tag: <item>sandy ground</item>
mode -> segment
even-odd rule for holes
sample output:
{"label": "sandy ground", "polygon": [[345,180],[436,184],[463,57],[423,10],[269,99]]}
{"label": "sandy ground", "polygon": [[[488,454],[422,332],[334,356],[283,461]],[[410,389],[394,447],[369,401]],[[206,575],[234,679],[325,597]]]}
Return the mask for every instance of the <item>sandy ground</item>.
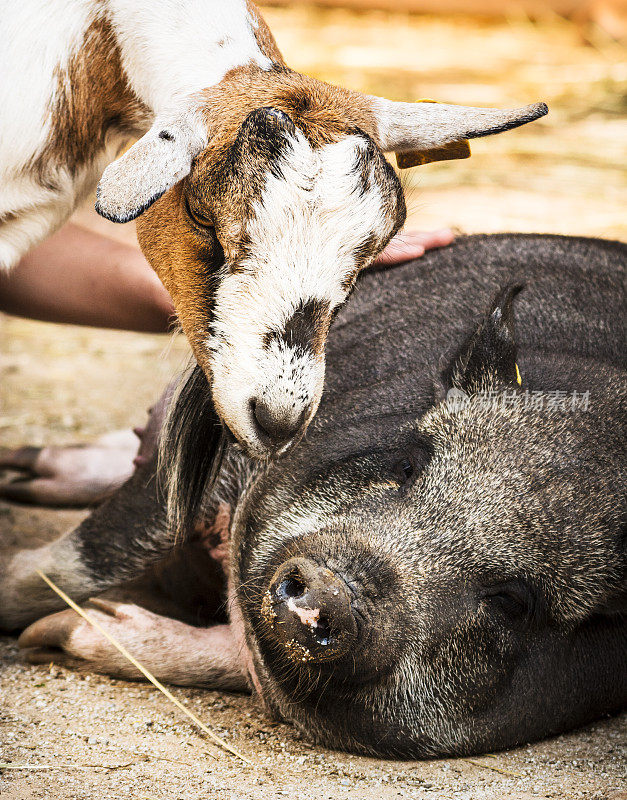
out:
{"label": "sandy ground", "polygon": [[[250,768],[217,749],[152,687],[51,668],[23,666],[12,638],[0,638],[0,797],[15,799],[79,800],[103,797],[154,800],[321,798],[420,798],[473,800],[509,798],[589,798],[627,800],[625,767],[626,717],[602,721],[581,731],[510,752],[470,759],[404,763],[361,758],[309,746],[288,727],[271,723],[248,697],[196,690],[174,689],[177,696],[256,764]],[[413,170],[406,179],[412,226],[423,228],[454,224],[466,231],[542,231],[626,238],[624,174],[616,166],[625,162],[625,60],[613,43],[584,47],[575,29],[556,19],[537,26],[517,18],[502,24],[398,15],[270,9],[266,15],[291,65],[326,79],[400,99],[424,97],[470,104],[516,105],[542,98],[551,104],[551,116],[533,126],[474,144],[472,160]],[[0,316],[0,444],[85,441],[112,429],[142,423],[147,406],[188,357],[184,340],[30,322]],[[0,503],[0,533],[62,531],[80,521],[84,512],[27,509]],[[133,225],[113,227],[86,208],[76,213],[79,222],[133,242]]]}

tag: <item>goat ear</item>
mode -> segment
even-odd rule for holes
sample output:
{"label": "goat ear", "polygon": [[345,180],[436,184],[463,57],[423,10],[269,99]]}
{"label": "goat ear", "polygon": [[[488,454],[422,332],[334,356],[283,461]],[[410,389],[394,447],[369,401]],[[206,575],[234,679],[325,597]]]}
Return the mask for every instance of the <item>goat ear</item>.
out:
{"label": "goat ear", "polygon": [[468,158],[471,154],[470,146],[467,140],[461,140],[461,141],[435,148],[424,150],[417,150],[406,152],[395,152],[398,169],[404,169],[416,166],[420,166],[433,162]]}
{"label": "goat ear", "polygon": [[395,151],[400,167],[409,167],[434,161],[469,157],[470,153],[468,140],[506,131],[540,118],[549,112],[545,103],[538,103],[514,110],[502,110],[451,105],[425,100],[414,103],[393,102],[379,97],[371,97],[371,107],[376,119],[378,132],[376,138],[383,151]]}
{"label": "goat ear", "polygon": [[203,498],[215,482],[220,471],[225,450],[226,441],[221,423],[211,398],[211,391],[208,380],[200,366],[195,365],[185,378],[178,393],[171,402],[159,445],[159,470],[163,489],[167,498],[168,520],[170,528],[183,538],[189,534],[201,510]]}
{"label": "goat ear", "polygon": [[523,287],[519,284],[511,284],[500,290],[494,299],[488,312],[471,335],[462,346],[452,361],[451,365],[443,376],[446,387],[461,390],[468,396],[478,392],[521,387],[522,380],[516,361],[516,346],[514,337],[512,307],[514,298]]}
{"label": "goat ear", "polygon": [[205,148],[208,142],[206,127],[191,113],[185,117],[167,121],[163,119],[157,120],[150,130],[123,155],[105,169],[97,188],[96,211],[105,218],[118,223],[127,222],[137,217],[190,172],[193,159]]}

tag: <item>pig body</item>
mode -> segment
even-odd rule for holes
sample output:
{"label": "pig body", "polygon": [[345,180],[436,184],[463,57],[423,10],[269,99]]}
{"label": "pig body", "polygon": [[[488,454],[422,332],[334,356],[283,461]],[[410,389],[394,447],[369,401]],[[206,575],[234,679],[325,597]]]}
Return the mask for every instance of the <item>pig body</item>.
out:
{"label": "pig body", "polygon": [[[627,699],[627,661],[625,503],[624,245],[597,240],[533,235],[469,236],[416,262],[361,277],[352,302],[336,319],[328,340],[330,368],[320,409],[304,441],[284,458],[269,464],[254,463],[229,444],[193,535],[175,551],[155,473],[154,446],[132,479],[75,531],[43,548],[13,552],[0,575],[0,620],[5,628],[20,627],[59,607],[33,571],[38,565],[80,600],[109,589],[93,612],[158,676],[176,683],[255,690],[273,713],[296,724],[307,736],[327,745],[368,753],[414,757],[484,752],[554,734],[621,708]],[[61,648],[66,659],[126,677],[137,676],[70,611],[39,619],[21,635],[30,660],[50,661],[50,647]],[[169,397],[154,412],[146,439],[153,442]],[[228,620],[218,612],[224,592],[228,592]]]}

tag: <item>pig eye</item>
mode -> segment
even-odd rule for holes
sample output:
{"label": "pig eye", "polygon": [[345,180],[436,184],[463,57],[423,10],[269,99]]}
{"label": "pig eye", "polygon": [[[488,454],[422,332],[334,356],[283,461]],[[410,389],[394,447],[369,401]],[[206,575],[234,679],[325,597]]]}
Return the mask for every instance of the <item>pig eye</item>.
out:
{"label": "pig eye", "polygon": [[492,612],[496,613],[510,621],[527,621],[534,615],[535,607],[535,599],[530,587],[522,581],[512,581],[485,589],[480,598]]}
{"label": "pig eye", "polygon": [[392,467],[392,471],[397,480],[402,484],[406,483],[424,470],[433,454],[433,450],[432,443],[424,437],[420,437],[413,440],[408,446],[406,452],[402,453],[402,457],[397,460]]}
{"label": "pig eye", "polygon": [[185,198],[185,209],[188,216],[196,226],[205,229],[215,227],[212,219],[203,215],[196,211],[192,210],[192,209],[187,198]]}
{"label": "pig eye", "polygon": [[406,457],[396,463],[393,470],[398,479],[403,483],[409,481],[415,472],[415,466],[413,462],[410,458]]}

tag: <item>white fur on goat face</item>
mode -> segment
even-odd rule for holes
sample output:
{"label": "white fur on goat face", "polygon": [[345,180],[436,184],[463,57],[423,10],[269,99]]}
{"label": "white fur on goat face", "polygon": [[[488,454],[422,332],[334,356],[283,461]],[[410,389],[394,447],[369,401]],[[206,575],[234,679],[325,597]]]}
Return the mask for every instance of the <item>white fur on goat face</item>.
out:
{"label": "white fur on goat face", "polygon": [[317,349],[306,342],[288,344],[280,335],[294,316],[310,305],[323,310],[322,322],[326,326],[334,309],[346,300],[358,269],[368,263],[381,250],[396,228],[399,210],[395,182],[376,180],[376,165],[360,157],[370,145],[363,136],[350,135],[338,142],[314,148],[297,128],[278,160],[266,174],[260,197],[252,204],[252,212],[243,224],[243,233],[249,243],[236,271],[226,274],[216,292],[211,337],[206,341],[213,378],[213,395],[219,414],[230,423],[251,454],[263,454],[249,403],[260,398],[279,413],[283,411],[302,412],[306,423],[314,416],[323,388],[325,327]]}

